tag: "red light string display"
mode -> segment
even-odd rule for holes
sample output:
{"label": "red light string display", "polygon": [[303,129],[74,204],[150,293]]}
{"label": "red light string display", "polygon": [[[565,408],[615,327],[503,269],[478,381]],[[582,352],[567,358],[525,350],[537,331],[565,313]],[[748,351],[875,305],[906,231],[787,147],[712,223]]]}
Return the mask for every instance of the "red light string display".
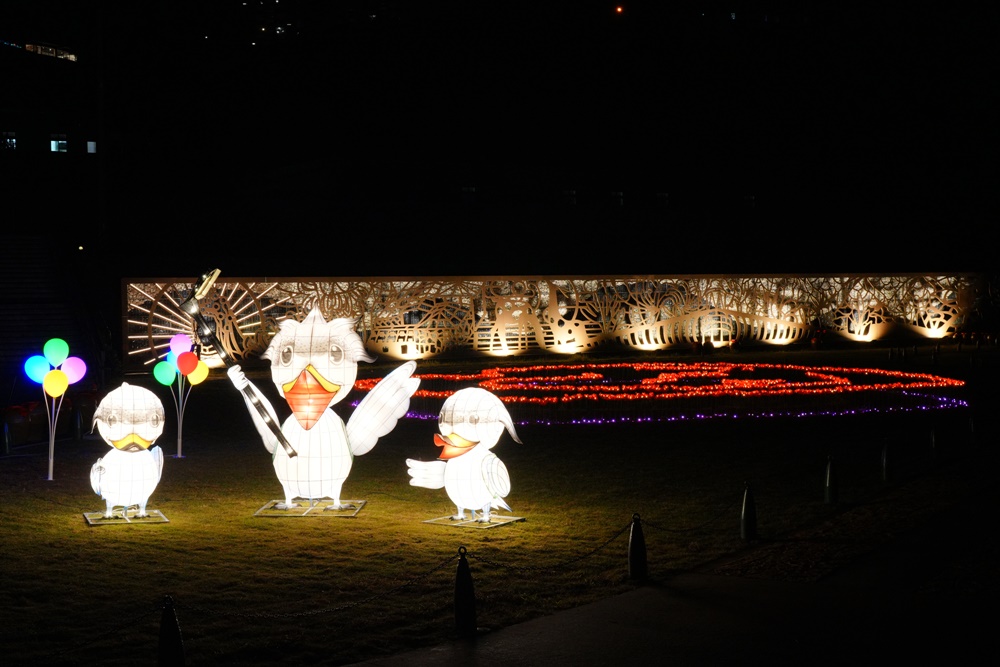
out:
{"label": "red light string display", "polygon": [[[419,374],[422,384],[414,396],[414,406],[425,404],[431,410],[460,387],[477,386],[496,394],[508,405],[523,405],[521,412],[538,413],[534,419],[524,420],[536,423],[597,423],[666,421],[713,418],[837,415],[882,411],[903,411],[968,407],[966,401],[934,392],[964,388],[964,381],[926,374],[870,368],[719,362],[630,362],[595,364],[556,364],[495,367],[475,373]],[[377,383],[378,379],[358,379],[354,389],[366,392]],[[436,413],[424,415],[415,410],[409,417],[436,418]]]}

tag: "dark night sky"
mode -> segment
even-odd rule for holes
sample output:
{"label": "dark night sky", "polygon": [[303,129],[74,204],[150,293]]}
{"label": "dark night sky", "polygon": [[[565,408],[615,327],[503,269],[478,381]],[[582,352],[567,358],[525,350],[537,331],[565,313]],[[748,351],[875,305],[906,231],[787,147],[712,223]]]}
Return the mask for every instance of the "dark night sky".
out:
{"label": "dark night sky", "polygon": [[[127,144],[109,172],[112,217],[179,224],[204,240],[204,257],[184,256],[185,261],[233,267],[228,274],[313,275],[389,275],[923,271],[992,270],[992,256],[981,235],[996,215],[996,83],[990,58],[997,23],[992,9],[928,3],[741,2],[630,2],[619,16],[608,2],[550,0],[494,2],[284,2],[291,33],[250,46],[240,2],[60,3],[34,0],[4,8],[74,8],[69,31],[46,21],[44,39],[77,44],[81,57],[96,60],[107,96],[103,114],[109,135]],[[579,205],[567,213],[558,193],[575,188]],[[613,191],[623,191],[625,208],[613,208]],[[472,210],[461,188],[477,188]],[[38,26],[28,19],[6,25]]]}

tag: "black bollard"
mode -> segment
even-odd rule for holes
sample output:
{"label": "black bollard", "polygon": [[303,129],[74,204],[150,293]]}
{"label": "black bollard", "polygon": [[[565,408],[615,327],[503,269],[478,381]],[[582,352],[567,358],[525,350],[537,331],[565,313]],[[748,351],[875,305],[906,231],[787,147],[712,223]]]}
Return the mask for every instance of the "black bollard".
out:
{"label": "black bollard", "polygon": [[837,502],[837,489],[836,476],[834,466],[833,456],[831,454],[828,458],[825,479],[825,502],[828,504],[833,504]]}
{"label": "black bollard", "polygon": [[474,587],[469,564],[466,557],[467,549],[463,545],[458,551],[460,557],[457,570],[455,594],[455,610],[456,630],[459,637],[464,638],[472,638],[476,636],[477,630],[476,605]]}
{"label": "black bollard", "polygon": [[757,527],[757,515],[755,503],[751,489],[750,483],[746,481],[741,514],[741,526],[740,533],[742,541],[752,541],[756,539]]}
{"label": "black bollard", "polygon": [[158,657],[157,663],[159,667],[172,667],[183,666],[185,662],[184,652],[180,629],[172,599],[168,594],[164,599],[159,636]]}
{"label": "black bollard", "polygon": [[628,564],[629,578],[635,581],[644,581],[647,577],[648,571],[646,547],[641,521],[638,513],[634,513],[632,517],[632,522],[628,548]]}

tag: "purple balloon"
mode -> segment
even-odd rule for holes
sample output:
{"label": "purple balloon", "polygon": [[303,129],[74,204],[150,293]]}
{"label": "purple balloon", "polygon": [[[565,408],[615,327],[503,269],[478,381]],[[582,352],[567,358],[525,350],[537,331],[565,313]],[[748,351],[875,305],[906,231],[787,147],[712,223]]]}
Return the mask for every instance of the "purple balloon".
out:
{"label": "purple balloon", "polygon": [[178,333],[173,336],[170,341],[170,349],[176,356],[180,356],[182,353],[190,351],[192,348],[192,340],[186,333]]}
{"label": "purple balloon", "polygon": [[86,370],[86,363],[81,359],[74,356],[66,359],[61,366],[61,370],[65,373],[69,384],[74,384],[84,377]]}

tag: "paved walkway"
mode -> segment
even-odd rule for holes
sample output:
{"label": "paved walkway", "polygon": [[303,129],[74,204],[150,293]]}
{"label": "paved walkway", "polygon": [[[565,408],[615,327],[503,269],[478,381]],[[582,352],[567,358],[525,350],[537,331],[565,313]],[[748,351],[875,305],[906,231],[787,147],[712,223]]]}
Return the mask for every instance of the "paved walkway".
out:
{"label": "paved walkway", "polygon": [[997,441],[980,436],[959,458],[942,461],[930,473],[891,490],[872,503],[849,508],[826,521],[780,541],[752,544],[737,556],[693,572],[648,582],[623,595],[463,640],[361,663],[369,667],[474,666],[481,667],[636,664],[705,665],[727,664],[810,665],[867,663],[874,661],[988,665],[998,657],[992,614],[1000,587],[997,540]]}

